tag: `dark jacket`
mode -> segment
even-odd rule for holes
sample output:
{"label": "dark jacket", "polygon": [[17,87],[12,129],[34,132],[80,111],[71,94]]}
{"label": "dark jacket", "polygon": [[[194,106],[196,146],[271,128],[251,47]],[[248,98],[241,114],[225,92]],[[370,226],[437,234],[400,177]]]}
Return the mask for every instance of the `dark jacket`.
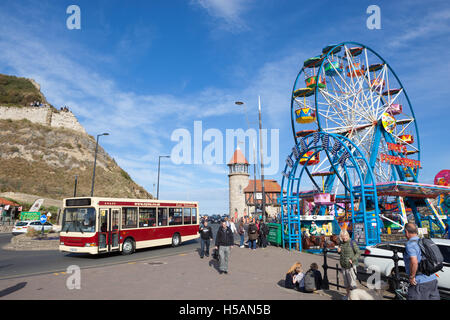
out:
{"label": "dark jacket", "polygon": [[213,234],[211,226],[208,225],[207,227],[201,224],[199,228],[199,232],[202,239],[206,240],[211,239],[213,239]]}
{"label": "dark jacket", "polygon": [[258,230],[256,225],[252,223],[251,223],[248,228],[248,236],[249,240],[253,240],[251,241],[258,239]]}
{"label": "dark jacket", "polygon": [[[357,266],[360,255],[360,251],[358,245],[355,241],[350,239],[349,241],[341,243],[340,262],[342,268],[345,269],[349,269],[353,266]],[[352,263],[349,262],[349,260],[352,260]]]}
{"label": "dark jacket", "polygon": [[233,246],[234,244],[234,237],[230,227],[228,227],[224,230],[222,226],[220,226],[216,236],[215,243],[216,246]]}
{"label": "dark jacket", "polygon": [[287,273],[285,279],[285,288],[292,289],[298,289],[298,283],[295,283],[294,285],[293,280],[294,276],[296,276],[296,273]]}

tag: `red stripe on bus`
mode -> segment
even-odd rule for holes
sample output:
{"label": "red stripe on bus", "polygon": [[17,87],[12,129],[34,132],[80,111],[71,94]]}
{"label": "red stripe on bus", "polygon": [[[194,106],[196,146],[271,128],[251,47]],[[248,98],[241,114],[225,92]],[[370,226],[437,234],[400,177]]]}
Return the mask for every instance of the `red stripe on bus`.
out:
{"label": "red stripe on bus", "polygon": [[177,207],[196,208],[198,204],[178,203],[166,203],[144,202],[126,202],[104,201],[99,201],[98,205],[101,206],[134,206],[139,207],[143,206],[168,207]]}

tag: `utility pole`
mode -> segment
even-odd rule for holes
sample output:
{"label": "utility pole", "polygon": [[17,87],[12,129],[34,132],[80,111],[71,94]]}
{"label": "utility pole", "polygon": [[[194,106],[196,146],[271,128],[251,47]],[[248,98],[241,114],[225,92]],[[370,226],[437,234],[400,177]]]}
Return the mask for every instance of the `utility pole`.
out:
{"label": "utility pole", "polygon": [[77,185],[77,175],[75,175],[74,191],[74,197],[76,197]]}
{"label": "utility pole", "polygon": [[157,200],[159,200],[159,188],[160,172],[160,159],[163,158],[170,158],[170,156],[159,156],[158,167],[158,174],[157,189]]}
{"label": "utility pole", "polygon": [[94,195],[94,186],[95,178],[96,162],[98,149],[98,145],[99,137],[105,135],[109,135],[109,133],[105,133],[97,135],[96,145],[94,161],[93,175],[92,179],[91,196],[92,198]]}
{"label": "utility pole", "polygon": [[259,120],[260,142],[260,148],[261,168],[261,176],[262,196],[262,210],[263,220],[264,224],[266,222],[265,211],[265,198],[264,177],[264,167],[263,158],[262,137],[262,130],[261,109],[261,105],[260,96],[258,96],[258,100]]}

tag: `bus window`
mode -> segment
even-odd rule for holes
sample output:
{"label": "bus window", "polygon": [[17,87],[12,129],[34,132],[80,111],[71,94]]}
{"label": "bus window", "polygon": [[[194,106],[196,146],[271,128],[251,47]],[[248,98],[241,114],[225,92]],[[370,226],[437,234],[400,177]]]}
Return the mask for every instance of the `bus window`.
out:
{"label": "bus window", "polygon": [[156,226],[156,208],[139,208],[139,227],[152,227]]}
{"label": "bus window", "polygon": [[123,208],[122,211],[122,229],[135,228],[137,227],[137,208]]}
{"label": "bus window", "polygon": [[169,225],[181,225],[182,223],[182,208],[169,208]]}
{"label": "bus window", "polygon": [[62,232],[95,232],[96,220],[96,212],[94,208],[66,208],[64,211],[62,223]]}
{"label": "bus window", "polygon": [[191,209],[189,208],[184,208],[184,216],[183,223],[186,224],[191,224]]}
{"label": "bus window", "polygon": [[192,208],[192,224],[197,224],[197,208]]}
{"label": "bus window", "polygon": [[167,208],[159,208],[158,211],[158,226],[167,226],[168,219],[167,214]]}
{"label": "bus window", "polygon": [[112,230],[118,230],[119,228],[119,209],[112,209]]}

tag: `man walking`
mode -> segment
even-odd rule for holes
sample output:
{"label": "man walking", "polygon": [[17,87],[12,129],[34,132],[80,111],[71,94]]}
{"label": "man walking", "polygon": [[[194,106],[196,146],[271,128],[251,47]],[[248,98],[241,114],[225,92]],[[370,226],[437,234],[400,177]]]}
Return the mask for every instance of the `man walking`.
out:
{"label": "man walking", "polygon": [[203,224],[200,224],[199,231],[201,239],[201,247],[200,258],[202,258],[203,260],[204,255],[209,258],[209,252],[210,242],[213,238],[213,234],[211,226],[208,225],[208,221],[204,219]]}
{"label": "man walking", "polygon": [[422,274],[419,269],[419,265],[422,259],[422,253],[419,245],[418,228],[414,223],[407,223],[405,226],[405,235],[408,240],[405,249],[404,258],[405,268],[409,278],[410,285],[408,289],[408,293],[407,300],[440,300],[440,298],[437,279],[435,274],[428,276],[426,274]]}
{"label": "man walking", "polygon": [[231,252],[231,247],[233,246],[234,242],[233,232],[232,232],[230,227],[227,227],[227,224],[225,220],[223,220],[219,229],[216,236],[215,244],[216,248],[219,248],[219,271],[221,275],[223,273],[228,274],[228,268],[229,260]]}

